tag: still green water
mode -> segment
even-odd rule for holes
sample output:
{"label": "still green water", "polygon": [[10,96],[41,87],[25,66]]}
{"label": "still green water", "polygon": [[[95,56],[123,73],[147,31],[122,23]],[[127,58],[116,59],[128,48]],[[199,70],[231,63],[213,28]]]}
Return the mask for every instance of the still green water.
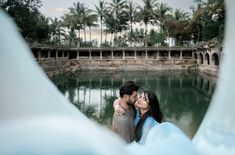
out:
{"label": "still green water", "polygon": [[140,90],[149,89],[153,91],[157,94],[162,112],[164,116],[164,121],[168,121],[173,123],[184,131],[184,132],[188,137],[192,138],[196,132],[208,108],[215,86],[215,80],[207,76],[200,75],[194,72],[174,72],[170,71],[158,72],[141,72],[143,71],[135,72],[103,72],[92,71],[88,72],[80,72],[75,75],[63,75],[55,76],[52,80],[61,92],[80,110],[88,117],[93,120],[94,120],[100,124],[111,128],[113,109],[113,101],[119,97],[119,88],[123,82],[130,80],[135,81],[140,86]]}

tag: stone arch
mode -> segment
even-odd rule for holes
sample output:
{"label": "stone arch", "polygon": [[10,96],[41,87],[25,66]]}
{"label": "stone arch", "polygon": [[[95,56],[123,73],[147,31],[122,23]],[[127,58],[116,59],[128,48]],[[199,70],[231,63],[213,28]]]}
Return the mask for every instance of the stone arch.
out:
{"label": "stone arch", "polygon": [[213,53],[212,58],[212,64],[216,66],[220,65],[219,64],[219,57],[217,53]]}
{"label": "stone arch", "polygon": [[203,59],[204,61],[203,57],[203,54],[201,52],[199,55],[199,64],[203,64]]}
{"label": "stone arch", "polygon": [[205,56],[205,61],[207,65],[210,65],[210,57],[208,53],[206,53]]}

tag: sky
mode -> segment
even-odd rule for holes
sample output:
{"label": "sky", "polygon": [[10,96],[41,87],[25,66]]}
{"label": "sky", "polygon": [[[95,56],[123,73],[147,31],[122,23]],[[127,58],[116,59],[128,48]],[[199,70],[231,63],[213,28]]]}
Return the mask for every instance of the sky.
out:
{"label": "sky", "polygon": [[[95,5],[98,5],[99,0],[41,0],[43,5],[40,9],[41,12],[48,17],[59,17],[61,16],[68,11],[68,8],[73,6],[73,3],[76,2],[84,3],[87,7],[95,10]],[[167,3],[170,7],[175,8],[179,8],[187,11],[191,11],[190,10],[189,8],[195,4],[194,1],[195,0],[158,0],[158,2],[162,2]],[[142,0],[131,0],[135,3],[140,4],[142,3]],[[112,0],[106,0],[108,2]]]}

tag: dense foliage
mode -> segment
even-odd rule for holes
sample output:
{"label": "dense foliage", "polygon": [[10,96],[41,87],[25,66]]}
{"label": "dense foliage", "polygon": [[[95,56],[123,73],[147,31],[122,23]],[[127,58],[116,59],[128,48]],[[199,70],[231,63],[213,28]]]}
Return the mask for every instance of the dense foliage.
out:
{"label": "dense foliage", "polygon": [[[224,31],[225,11],[224,0],[195,0],[196,7],[191,8],[192,12],[186,12],[180,9],[173,9],[164,3],[160,3],[156,0],[142,0],[144,5],[139,5],[123,0],[112,0],[109,4],[101,0],[94,10],[88,8],[81,2],[74,3],[72,7],[68,8],[69,12],[61,17],[52,19],[44,16],[38,11],[42,4],[40,0],[0,0],[0,5],[2,9],[6,11],[9,15],[13,17],[22,35],[29,43],[34,44],[36,43],[41,44],[75,47],[108,46],[120,47],[131,46],[167,46],[171,45],[182,46],[192,46],[201,41],[208,41],[216,37],[222,43]],[[97,27],[98,25],[100,29],[100,34],[99,45],[97,40],[92,40],[92,28]],[[108,41],[107,37],[108,34],[112,36]],[[148,25],[153,25],[151,30]],[[87,37],[87,33],[89,33],[89,37]]]}

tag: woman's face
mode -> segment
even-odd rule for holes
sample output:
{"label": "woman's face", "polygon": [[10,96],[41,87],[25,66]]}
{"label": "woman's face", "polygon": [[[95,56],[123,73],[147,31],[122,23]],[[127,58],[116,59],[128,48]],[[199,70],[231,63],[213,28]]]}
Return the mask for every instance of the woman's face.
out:
{"label": "woman's face", "polygon": [[144,93],[144,92],[138,97],[140,98],[136,101],[135,106],[139,108],[144,110],[148,110],[149,108],[148,99],[145,98],[147,98],[147,94]]}

